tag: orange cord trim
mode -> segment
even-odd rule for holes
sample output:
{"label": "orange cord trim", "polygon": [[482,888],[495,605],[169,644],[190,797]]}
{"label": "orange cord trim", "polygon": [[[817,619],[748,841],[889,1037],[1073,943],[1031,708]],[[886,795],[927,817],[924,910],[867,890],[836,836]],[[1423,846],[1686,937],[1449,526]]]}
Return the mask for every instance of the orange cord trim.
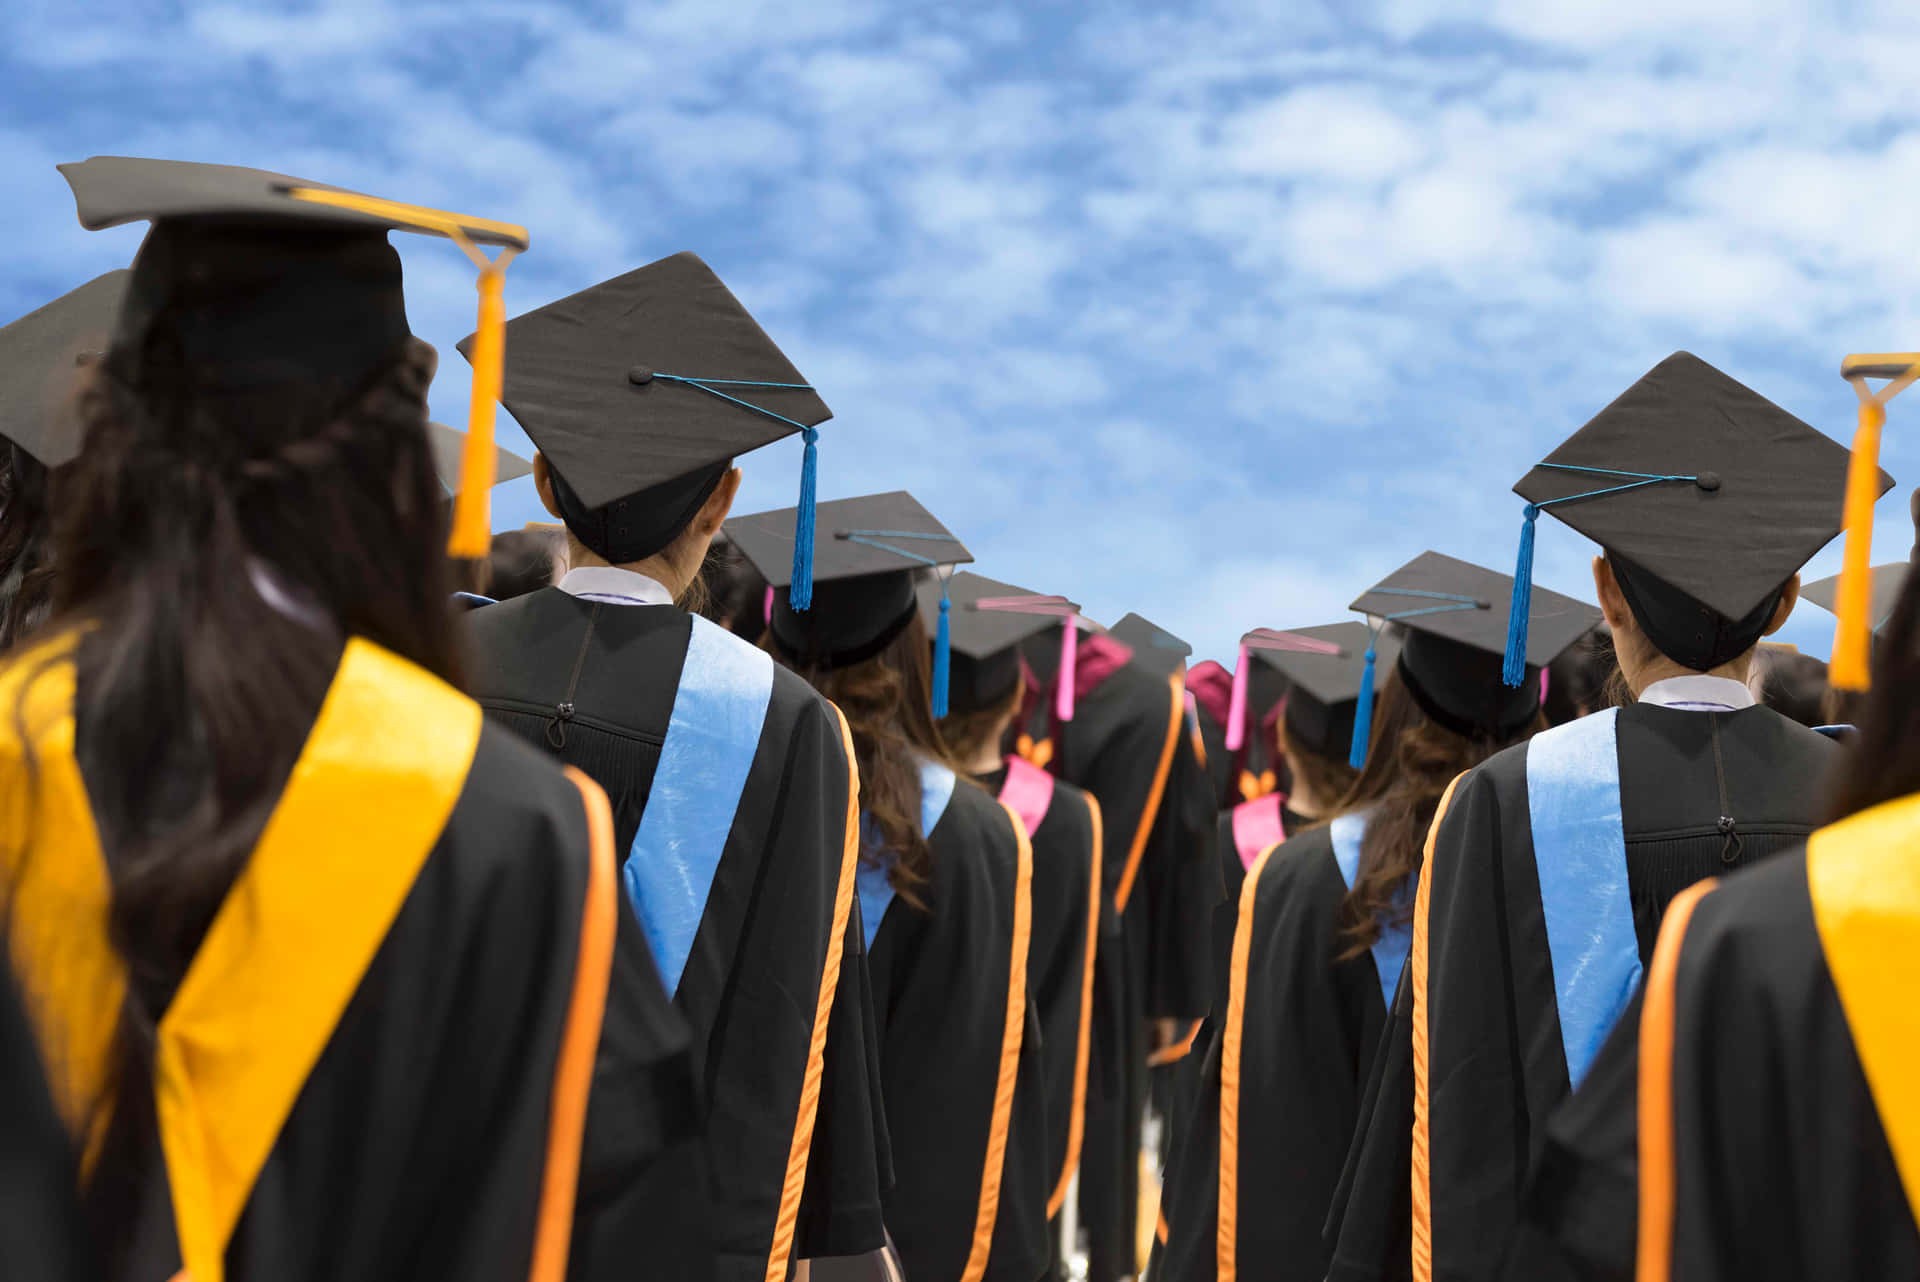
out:
{"label": "orange cord trim", "polygon": [[1132,841],[1127,861],[1115,897],[1116,912],[1124,913],[1129,900],[1142,856],[1161,803],[1178,739],[1180,724],[1184,711],[1184,688],[1181,675],[1177,672],[1169,676],[1170,702],[1168,729],[1156,773]]}
{"label": "orange cord trim", "polygon": [[1157,1212],[1156,1236],[1161,1245],[1167,1245],[1170,1235],[1170,1227],[1165,1215],[1164,1207]]}
{"label": "orange cord trim", "polygon": [[1190,1054],[1199,1033],[1204,1024],[1204,1019],[1194,1020],[1187,1034],[1179,1041],[1150,1054],[1146,1062],[1149,1068],[1161,1067],[1178,1062]]}
{"label": "orange cord trim", "polygon": [[1023,823],[1013,809],[1003,806],[1015,831],[1018,855],[1006,1012],[998,1076],[972,1244],[961,1282],[978,1282],[986,1273],[1001,1193],[1011,1112],[1025,1027],[1027,962],[1031,930],[1031,891],[1032,857],[1030,840]]}
{"label": "orange cord trim", "polygon": [[836,886],[831,933],[823,966],[807,1061],[770,1254],[765,1275],[767,1282],[785,1282],[806,1178],[817,1115],[829,1023],[844,960],[844,942],[851,912],[858,858],[860,787],[854,747],[846,717],[835,705],[849,779],[847,816],[844,833],[842,862]]}
{"label": "orange cord trim", "polygon": [[589,866],[574,983],[553,1084],[547,1157],[529,1277],[530,1282],[563,1282],[567,1273],[583,1135],[612,964],[618,912],[612,815],[605,793],[586,775],[569,765],[564,772],[580,791],[587,819],[589,838]]}
{"label": "orange cord trim", "polygon": [[1672,1097],[1676,978],[1683,939],[1697,904],[1717,883],[1711,880],[1690,886],[1672,901],[1665,916],[1647,980],[1640,1027],[1638,1149],[1640,1177],[1637,1282],[1667,1282],[1671,1272],[1675,1185],[1674,1130]]}
{"label": "orange cord trim", "polygon": [[1085,1108],[1089,1076],[1093,993],[1100,923],[1103,845],[1103,813],[1096,798],[1090,793],[1084,793],[1092,824],[1092,852],[1088,901],[1088,916],[1072,1101],[1066,1150],[1060,1175],[1047,1207],[1047,1218],[1052,1219],[1062,1208],[1079,1165],[1084,1138]]}
{"label": "orange cord trim", "polygon": [[1243,1030],[1252,926],[1260,877],[1279,843],[1275,843],[1259,856],[1247,874],[1239,900],[1231,954],[1229,998],[1222,1025],[1219,1120],[1218,1199],[1216,1234],[1217,1282],[1237,1282],[1238,1141]]}
{"label": "orange cord trim", "polygon": [[1430,1137],[1428,990],[1429,956],[1429,917],[1436,838],[1463,773],[1450,783],[1438,807],[1427,836],[1416,901],[1410,959],[1413,1012],[1411,1035],[1415,1081],[1414,1115],[1411,1148],[1411,1262],[1413,1282],[1432,1282],[1433,1264]]}

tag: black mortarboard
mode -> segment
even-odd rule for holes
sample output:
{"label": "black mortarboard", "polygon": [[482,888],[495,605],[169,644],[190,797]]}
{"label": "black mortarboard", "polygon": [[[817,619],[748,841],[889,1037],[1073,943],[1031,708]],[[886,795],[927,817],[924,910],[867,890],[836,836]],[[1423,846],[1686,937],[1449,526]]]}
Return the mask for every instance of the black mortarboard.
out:
{"label": "black mortarboard", "polygon": [[[1513,597],[1513,579],[1498,572],[1429,550],[1390,575],[1355,600],[1348,608],[1400,626],[1403,636],[1396,671],[1428,716],[1455,732],[1469,737],[1503,739],[1522,729],[1540,708],[1539,671],[1600,621],[1599,609],[1543,588],[1531,593],[1522,681],[1515,687],[1503,681],[1504,657],[1509,638],[1508,620],[1499,608]],[[1359,769],[1370,734],[1372,678],[1366,673],[1354,730],[1352,764]]]}
{"label": "black mortarboard", "polygon": [[1021,643],[1059,627],[1064,616],[1077,614],[1078,606],[1058,596],[1046,595],[964,571],[953,574],[945,584],[924,576],[917,587],[922,620],[937,637],[943,600],[947,601],[950,635],[949,713],[966,713],[1001,705],[1022,682]]}
{"label": "black mortarboard", "polygon": [[1259,629],[1243,637],[1233,696],[1236,706],[1229,716],[1229,731],[1240,721],[1240,736],[1229,735],[1228,748],[1237,749],[1243,742],[1249,687],[1265,669],[1278,674],[1287,682],[1284,713],[1288,736],[1297,744],[1322,756],[1337,757],[1351,748],[1358,703],[1367,672],[1367,650],[1392,663],[1400,648],[1396,635],[1374,639],[1366,623],[1350,622],[1281,631]]}
{"label": "black mortarboard", "polygon": [[[445,424],[429,421],[427,428],[436,473],[443,488],[449,496],[457,494],[460,489],[466,445],[466,434],[458,429]],[[529,475],[532,469],[530,462],[504,447],[496,446],[495,486]]]}
{"label": "black mortarboard", "polygon": [[[820,504],[817,510],[818,543],[812,569],[816,591],[812,608],[802,613],[791,604],[791,567],[799,510],[790,508],[733,518],[726,523],[727,536],[775,590],[769,626],[775,645],[793,661],[807,667],[829,669],[850,666],[880,653],[905,629],[918,611],[916,585],[925,570],[973,561],[970,551],[908,492],[896,491]],[[935,659],[935,715],[945,715],[942,698],[946,664]]]}
{"label": "black mortarboard", "polygon": [[[1885,624],[1892,613],[1912,567],[1909,561],[1874,566],[1870,572],[1872,609],[1871,628],[1876,634]],[[1836,575],[1803,585],[1801,595],[1817,606],[1837,614],[1838,591],[1843,576]]]}
{"label": "black mortarboard", "polygon": [[1108,635],[1132,649],[1135,664],[1158,676],[1168,676],[1182,668],[1193,648],[1185,641],[1137,613],[1129,613],[1108,630]]}
{"label": "black mortarboard", "polygon": [[0,328],[0,437],[12,442],[49,469],[70,462],[80,450],[80,420],[72,403],[77,369],[88,360],[104,354],[131,274],[126,268],[104,274]]}
{"label": "black mortarboard", "polygon": [[[80,223],[90,231],[146,219],[154,224],[136,256],[109,354],[118,373],[138,385],[164,360],[164,379],[184,379],[203,395],[286,387],[312,399],[343,400],[394,356],[408,337],[399,258],[385,239],[390,229],[446,236],[459,244],[479,268],[481,354],[476,360],[466,467],[449,542],[453,555],[478,558],[489,552],[488,498],[493,460],[493,407],[499,384],[502,281],[506,264],[529,244],[524,228],[395,202],[264,170],[130,157],[96,157],[59,167],[74,192]],[[153,351],[148,338],[163,316],[179,344]],[[491,261],[478,248],[482,244],[499,248]]]}
{"label": "black mortarboard", "polygon": [[[1785,582],[1841,530],[1848,450],[1689,352],[1678,352],[1660,362],[1520,480],[1513,490],[1527,500],[1510,620],[1513,632],[1504,673],[1509,685],[1519,685],[1535,516],[1548,511],[1602,546],[1638,622],[1661,651],[1690,669],[1707,670],[1746,652],[1764,632]],[[1893,483],[1882,475],[1881,493]]]}
{"label": "black mortarboard", "polygon": [[[713,271],[694,253],[679,253],[548,304],[507,323],[510,350],[501,397],[553,468],[555,496],[570,528],[594,552],[616,564],[643,559],[666,547],[700,510],[734,457],[801,431],[805,434],[800,525],[810,529],[815,427],[832,416],[828,407]],[[791,578],[805,588],[807,539],[798,541]],[[795,591],[796,606],[806,608],[806,593]]]}

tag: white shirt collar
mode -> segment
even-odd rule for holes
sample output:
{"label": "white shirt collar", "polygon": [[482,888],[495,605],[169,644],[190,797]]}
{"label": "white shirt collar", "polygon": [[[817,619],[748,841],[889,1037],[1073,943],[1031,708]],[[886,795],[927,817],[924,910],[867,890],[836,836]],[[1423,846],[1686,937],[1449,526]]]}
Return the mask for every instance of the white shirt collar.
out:
{"label": "white shirt collar", "polygon": [[1756,701],[1747,684],[1732,679],[1704,674],[1689,674],[1664,679],[1646,687],[1638,701],[1683,710],[1708,711],[1732,711],[1754,706]]}
{"label": "white shirt collar", "polygon": [[578,598],[616,605],[673,605],[673,595],[663,584],[637,572],[614,566],[583,566],[569,570],[556,586],[561,590]]}

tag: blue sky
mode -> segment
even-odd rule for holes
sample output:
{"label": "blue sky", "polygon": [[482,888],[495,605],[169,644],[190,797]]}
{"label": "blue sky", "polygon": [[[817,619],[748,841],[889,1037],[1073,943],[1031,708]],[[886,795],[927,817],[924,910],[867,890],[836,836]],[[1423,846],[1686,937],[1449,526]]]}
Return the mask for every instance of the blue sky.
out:
{"label": "blue sky", "polygon": [[[82,233],[54,163],[109,152],[248,164],[529,225],[535,245],[508,276],[514,313],[674,251],[695,249],[717,268],[837,411],[822,438],[821,497],[909,487],[972,546],[981,572],[1078,598],[1097,619],[1139,610],[1222,658],[1245,628],[1329,622],[1368,584],[1427,546],[1493,566],[1510,566],[1520,519],[1511,481],[1642,372],[1677,347],[1696,352],[1842,440],[1851,432],[1853,395],[1836,374],[1843,353],[1920,346],[1920,8],[1905,0],[1826,6],[1783,0],[1260,0],[883,3],[878,0],[670,0],[625,4],[329,0],[287,5],[9,0],[0,9],[0,143],[13,251],[0,263],[0,320],[13,317],[131,256],[140,232]],[[464,424],[466,366],[450,348],[472,325],[472,275],[446,243],[400,236],[414,330],[443,348],[435,415]],[[1903,495],[1920,477],[1920,404],[1895,404],[1884,464],[1907,484],[1882,504],[1876,560],[1902,559],[1912,541]],[[1588,597],[1590,544],[1549,520],[1538,543],[1539,581]],[[741,511],[793,502],[799,449],[785,444],[748,457]],[[528,482],[497,492],[498,529],[540,514]],[[1786,636],[1824,655],[1831,619],[1807,606]],[[1837,570],[1837,543],[1809,573]]]}

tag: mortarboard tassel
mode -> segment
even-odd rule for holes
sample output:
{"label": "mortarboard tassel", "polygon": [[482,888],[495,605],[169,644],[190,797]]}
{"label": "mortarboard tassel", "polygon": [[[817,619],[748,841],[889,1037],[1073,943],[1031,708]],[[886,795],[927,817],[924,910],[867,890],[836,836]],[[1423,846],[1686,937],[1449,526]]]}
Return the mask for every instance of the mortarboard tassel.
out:
{"label": "mortarboard tassel", "polygon": [[800,491],[796,521],[795,543],[790,585],[790,607],[797,612],[807,610],[811,606],[816,517],[817,429],[809,427],[802,429],[804,444]]}
{"label": "mortarboard tassel", "polygon": [[1355,770],[1363,769],[1368,754],[1374,698],[1376,659],[1375,643],[1370,635],[1357,701],[1353,736],[1350,747],[1349,764]]}
{"label": "mortarboard tassel", "polygon": [[1057,720],[1063,723],[1072,722],[1075,708],[1077,672],[1077,616],[1070,614],[1063,620],[1063,639],[1057,681],[1055,712]]}
{"label": "mortarboard tassel", "polygon": [[1249,650],[1244,640],[1239,647],[1231,689],[1229,715],[1225,733],[1225,748],[1231,752],[1238,752],[1245,744]]}
{"label": "mortarboard tassel", "polygon": [[1885,410],[1877,401],[1865,400],[1860,404],[1858,426],[1852,448],[1843,513],[1846,534],[1842,574],[1836,592],[1835,610],[1838,622],[1829,671],[1830,684],[1836,689],[1862,691],[1870,687],[1870,623],[1872,608],[1871,545],[1873,512],[1878,493],[1878,457]]}
{"label": "mortarboard tassel", "polygon": [[775,589],[769,584],[764,592],[763,607],[763,624],[770,627],[775,601]]}
{"label": "mortarboard tassel", "polygon": [[948,579],[943,577],[936,638],[932,684],[932,713],[936,720],[948,716],[951,642],[950,637],[950,617],[951,603],[948,594]]}
{"label": "mortarboard tassel", "polygon": [[478,278],[479,306],[472,361],[473,371],[468,430],[462,460],[461,487],[455,501],[447,554],[455,558],[476,559],[487,557],[491,548],[490,495],[496,477],[497,459],[494,441],[495,406],[502,390],[504,351],[503,263],[495,263],[482,270]]}
{"label": "mortarboard tassel", "polygon": [[1508,687],[1517,688],[1524,682],[1531,604],[1532,573],[1538,506],[1529,502],[1525,507],[1513,583],[1507,639],[1503,667],[1503,680]]}

